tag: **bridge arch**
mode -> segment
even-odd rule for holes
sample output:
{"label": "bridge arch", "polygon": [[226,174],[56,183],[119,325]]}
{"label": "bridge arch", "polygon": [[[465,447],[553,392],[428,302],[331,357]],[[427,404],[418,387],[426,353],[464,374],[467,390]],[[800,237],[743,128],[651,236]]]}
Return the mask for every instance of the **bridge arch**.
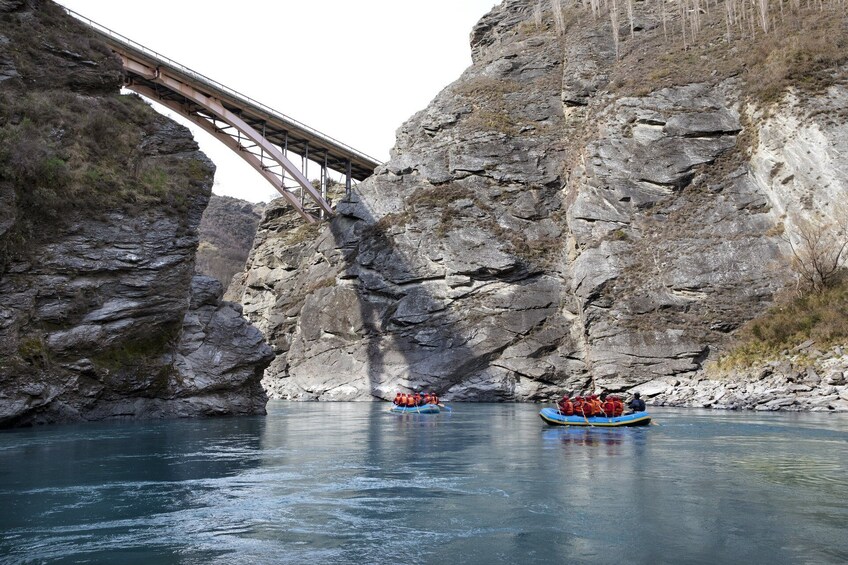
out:
{"label": "bridge arch", "polygon": [[[281,194],[307,222],[313,223],[334,213],[327,195],[328,171],[333,170],[345,176],[347,192],[353,180],[360,181],[371,175],[380,162],[375,159],[171,60],[67,8],[68,13],[85,24],[121,58],[125,75],[125,87],[183,116],[209,133],[242,158]],[[321,168],[320,186],[316,189],[306,176],[309,161],[318,163]],[[300,167],[290,159],[291,154],[300,157]]]}

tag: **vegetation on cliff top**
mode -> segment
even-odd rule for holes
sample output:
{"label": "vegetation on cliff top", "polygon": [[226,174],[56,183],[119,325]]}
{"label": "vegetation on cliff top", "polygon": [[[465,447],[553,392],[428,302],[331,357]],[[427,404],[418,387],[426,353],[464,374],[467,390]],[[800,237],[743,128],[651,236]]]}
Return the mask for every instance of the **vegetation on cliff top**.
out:
{"label": "vegetation on cliff top", "polygon": [[796,241],[785,238],[793,256],[792,268],[798,282],[796,289],[777,299],[776,303],[765,314],[750,321],[740,331],[739,344],[719,361],[719,369],[750,365],[756,362],[773,358],[805,341],[811,340],[821,348],[848,343],[848,271],[844,268],[848,260],[848,228],[832,224],[819,224],[801,223]]}
{"label": "vegetation on cliff top", "polygon": [[149,209],[171,210],[175,215],[185,216],[191,201],[190,195],[207,182],[211,173],[201,161],[158,155],[146,145],[161,118],[137,96],[119,96],[91,97],[65,91],[34,91],[23,92],[0,92],[0,181],[12,186],[15,194],[16,225],[3,239],[3,251],[20,250],[36,233],[45,232],[38,227],[60,224],[73,217],[75,211],[92,216],[109,213],[137,214]]}
{"label": "vegetation on cliff top", "polygon": [[717,364],[720,369],[749,366],[761,361],[777,358],[785,351],[790,351],[805,341],[812,340],[819,349],[848,343],[848,277],[844,276],[838,282],[818,293],[779,298],[777,303],[763,315],[747,323],[739,332],[739,345],[722,357]]}
{"label": "vegetation on cliff top", "polygon": [[537,29],[553,27],[560,36],[567,36],[572,29],[589,27],[604,30],[613,41],[617,63],[609,77],[609,89],[624,95],[639,95],[664,87],[721,81],[731,77],[740,77],[751,101],[767,107],[790,88],[810,92],[820,92],[844,79],[833,70],[848,63],[848,10],[842,0],[790,1],[750,0],[661,0],[657,2],[636,2],[632,0],[590,0],[576,5],[560,0],[536,0],[535,21]]}

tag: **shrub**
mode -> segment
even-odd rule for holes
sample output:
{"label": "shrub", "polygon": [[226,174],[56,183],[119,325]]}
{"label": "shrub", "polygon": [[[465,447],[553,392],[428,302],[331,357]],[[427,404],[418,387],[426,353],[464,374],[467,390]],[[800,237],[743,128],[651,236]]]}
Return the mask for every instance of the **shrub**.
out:
{"label": "shrub", "polygon": [[797,231],[794,238],[789,234],[785,233],[781,236],[791,249],[792,255],[792,268],[799,278],[801,290],[815,293],[819,293],[834,284],[839,278],[848,258],[848,229],[833,223],[813,223],[796,218]]}
{"label": "shrub", "polygon": [[763,315],[743,326],[739,333],[739,344],[720,359],[718,367],[723,368],[744,365],[749,365],[760,360],[771,358],[807,340],[814,340],[821,348],[844,343],[848,340],[848,276],[843,272],[838,282],[818,293],[792,297],[786,296],[780,299],[777,304]]}
{"label": "shrub", "polygon": [[16,196],[16,224],[0,240],[0,263],[19,252],[37,233],[46,233],[38,227],[68,220],[74,210],[83,210],[91,217],[110,212],[137,214],[146,209],[158,207],[184,217],[191,200],[189,196],[210,175],[204,163],[196,159],[150,154],[141,143],[161,118],[137,96],[107,96],[92,98],[66,91],[41,91],[0,93],[0,181],[13,186]]}

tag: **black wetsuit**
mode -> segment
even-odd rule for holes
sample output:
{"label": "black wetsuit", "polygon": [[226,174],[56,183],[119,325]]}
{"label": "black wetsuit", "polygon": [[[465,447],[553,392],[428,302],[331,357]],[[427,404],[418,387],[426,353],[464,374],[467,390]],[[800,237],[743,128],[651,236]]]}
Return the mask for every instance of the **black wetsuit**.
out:
{"label": "black wetsuit", "polygon": [[632,412],[641,412],[646,410],[646,405],[644,401],[640,398],[635,398],[629,402],[628,407]]}

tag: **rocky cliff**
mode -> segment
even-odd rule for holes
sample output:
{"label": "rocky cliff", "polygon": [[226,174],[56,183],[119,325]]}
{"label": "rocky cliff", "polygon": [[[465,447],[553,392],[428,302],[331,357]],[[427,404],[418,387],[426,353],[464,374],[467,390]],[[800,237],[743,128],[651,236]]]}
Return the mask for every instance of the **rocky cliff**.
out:
{"label": "rocky cliff", "polygon": [[256,204],[230,197],[213,194],[202,216],[199,231],[200,242],[196,260],[196,271],[201,274],[213,277],[222,283],[225,287],[229,285],[234,275],[244,270],[245,262],[251,250],[257,227],[262,215],[264,204]]}
{"label": "rocky cliff", "polygon": [[[292,228],[290,217],[274,207],[264,217],[244,280],[244,313],[262,329],[277,354],[263,381],[272,396],[329,400],[388,398],[397,390],[432,390],[452,400],[541,400],[572,390],[648,391],[656,403],[699,404],[676,389],[704,379],[704,369],[731,341],[738,327],[771,305],[775,293],[793,280],[787,242],[805,221],[824,225],[837,220],[848,189],[846,103],[846,19],[842,4],[827,5],[827,17],[798,5],[759,21],[751,6],[729,2],[669,12],[669,5],[506,0],[479,21],[470,36],[474,65],[399,129],[391,160],[338,205],[338,215],[325,231]],[[846,409],[838,395],[829,395],[824,409]],[[821,36],[842,38],[826,45]]]}
{"label": "rocky cliff", "polygon": [[8,0],[0,3],[0,310],[0,426],[99,419],[263,413],[266,397],[258,381],[272,354],[258,331],[242,319],[240,306],[221,302],[222,286],[209,278],[193,276],[200,218],[210,196],[214,165],[199,151],[188,130],[158,115],[137,96],[120,96],[120,61],[53,3],[43,0]]}

